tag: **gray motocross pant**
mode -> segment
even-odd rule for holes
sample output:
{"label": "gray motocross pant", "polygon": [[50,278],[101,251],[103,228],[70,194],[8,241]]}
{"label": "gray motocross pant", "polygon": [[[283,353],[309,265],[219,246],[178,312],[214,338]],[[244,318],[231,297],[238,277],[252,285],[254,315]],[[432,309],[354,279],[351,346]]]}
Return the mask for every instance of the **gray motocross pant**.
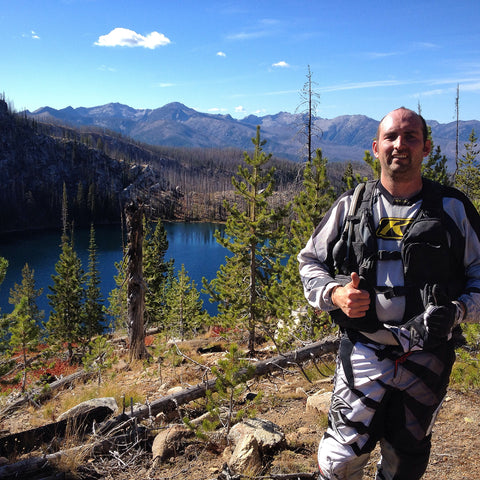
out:
{"label": "gray motocross pant", "polygon": [[361,480],[364,468],[375,445],[380,442],[381,458],[377,467],[377,480],[416,480],[421,478],[427,467],[431,449],[431,430],[446,393],[451,370],[455,357],[453,342],[446,342],[432,350],[403,353],[394,348],[352,340],[344,333],[340,344],[327,429],[320,443],[318,456],[321,480]]}

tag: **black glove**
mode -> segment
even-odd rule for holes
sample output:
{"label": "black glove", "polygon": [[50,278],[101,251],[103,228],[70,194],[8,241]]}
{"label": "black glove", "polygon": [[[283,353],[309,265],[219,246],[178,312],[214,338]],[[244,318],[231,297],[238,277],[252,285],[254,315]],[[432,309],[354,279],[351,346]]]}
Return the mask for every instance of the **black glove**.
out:
{"label": "black glove", "polygon": [[457,313],[457,308],[440,289],[438,285],[434,285],[432,289],[426,289],[424,301],[426,308],[424,312],[408,321],[405,326],[410,332],[410,349],[418,345],[425,348],[431,348],[436,346],[448,337],[454,326]]}
{"label": "black glove", "polygon": [[410,335],[409,346],[409,350],[412,350],[413,347],[418,346],[422,349],[426,342],[427,344],[427,339],[428,333],[425,322],[424,317],[424,313],[409,320],[404,326],[409,331]]}
{"label": "black glove", "polygon": [[432,291],[430,300],[424,314],[424,318],[427,330],[429,335],[438,338],[445,338],[450,334],[455,323],[457,308],[455,304],[449,300],[445,293],[441,291],[438,285],[434,285]]}

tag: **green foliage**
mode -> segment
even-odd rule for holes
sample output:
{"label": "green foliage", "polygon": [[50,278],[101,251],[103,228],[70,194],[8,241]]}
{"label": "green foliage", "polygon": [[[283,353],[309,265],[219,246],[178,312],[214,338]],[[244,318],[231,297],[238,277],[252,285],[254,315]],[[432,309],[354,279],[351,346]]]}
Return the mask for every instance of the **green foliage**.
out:
{"label": "green foliage", "polygon": [[10,337],[9,344],[13,350],[20,349],[23,355],[23,372],[22,391],[25,391],[28,367],[27,362],[27,352],[33,351],[38,344],[40,337],[40,326],[36,323],[35,318],[30,315],[31,308],[29,304],[29,299],[24,295],[14,309],[14,310],[8,317],[10,324],[9,329]]}
{"label": "green foliage", "polygon": [[84,273],[81,266],[81,262],[73,247],[73,239],[69,239],[65,232],[62,236],[62,241],[60,257],[55,266],[56,275],[52,275],[53,286],[49,286],[52,293],[47,294],[52,310],[46,326],[51,342],[58,344],[66,343],[68,350],[70,360],[73,355],[73,348],[74,344],[81,341],[82,335],[82,318],[84,294],[83,283]]}
{"label": "green foliage", "polygon": [[167,294],[166,302],[168,308],[165,323],[168,328],[168,334],[171,336],[179,335],[183,341],[185,337],[196,334],[205,324],[208,316],[203,308],[203,302],[200,298],[200,294],[196,287],[195,281],[189,279],[183,263],[181,269],[173,280]]}
{"label": "green foliage", "polygon": [[112,318],[112,325],[109,326],[116,330],[123,330],[127,328],[127,320],[128,316],[127,305],[126,271],[125,270],[126,262],[125,255],[121,262],[115,262],[115,266],[117,270],[117,273],[114,277],[116,287],[109,293],[108,300],[108,306],[104,312]]}
{"label": "green foliage", "polygon": [[113,355],[114,351],[114,347],[103,335],[88,343],[88,353],[85,354],[83,358],[83,363],[86,370],[91,371],[97,374],[98,385],[101,385],[102,374],[111,367],[117,358]]}
{"label": "green foliage", "polygon": [[371,167],[374,179],[379,179],[380,177],[381,172],[381,168],[379,160],[373,156],[372,155],[369,150],[366,150],[364,154],[363,161],[368,165]]}
{"label": "green foliage", "polygon": [[476,323],[471,324],[462,324],[462,332],[466,340],[468,347],[475,351],[480,351],[480,324]]}
{"label": "green foliage", "polygon": [[168,249],[168,243],[166,230],[162,222],[158,220],[153,231],[150,223],[144,222],[145,226],[144,230],[145,232],[143,248],[143,274],[147,289],[145,297],[145,311],[148,324],[162,325],[166,328],[165,321],[168,312],[167,301],[167,296],[169,289],[172,285],[174,260],[165,261],[165,256]]}
{"label": "green foliage", "polygon": [[8,260],[2,257],[0,257],[0,286],[3,282],[7,271],[8,265]]}
{"label": "green foliage", "polygon": [[[369,179],[366,177],[361,177],[361,175],[353,171],[353,167],[351,162],[348,162],[345,169],[344,173],[341,179],[343,184],[343,191],[345,192],[354,188],[359,183],[365,182]],[[368,151],[368,158],[366,151],[365,153],[364,161],[372,167],[372,169],[378,167],[373,163],[373,159]],[[374,165],[374,167],[371,166]]]}
{"label": "green foliage", "polygon": [[431,143],[431,149],[429,155],[424,160],[422,167],[422,176],[426,178],[448,186],[451,185],[451,181],[447,171],[447,157],[441,154],[441,150],[440,146],[434,147],[430,126],[428,126],[428,138]]}
{"label": "green foliage", "polygon": [[[41,296],[43,289],[36,289],[35,286],[34,271],[29,268],[28,264],[25,264],[22,270],[22,280],[21,284],[14,284],[14,287],[10,291],[9,303],[15,307],[19,305],[24,298],[26,299],[26,303],[23,314],[28,315],[36,325],[41,325],[44,317],[44,312],[40,311],[36,302],[37,298]],[[3,332],[9,330],[9,321],[8,317],[2,321]],[[6,335],[2,340],[2,349],[5,349],[8,345],[8,338]]]}
{"label": "green foliage", "polygon": [[95,231],[92,223],[90,231],[88,272],[86,274],[86,280],[85,301],[83,307],[83,314],[82,331],[83,343],[89,343],[93,336],[103,333],[104,328],[103,298],[101,294],[100,285],[100,274],[98,269],[97,252],[97,247],[95,241]]}
{"label": "green foliage", "polygon": [[468,352],[462,349],[458,349],[456,361],[453,367],[451,377],[451,385],[464,391],[472,391],[472,389],[480,389],[480,354],[472,355]]}
{"label": "green foliage", "polygon": [[[145,314],[148,323],[165,327],[168,312],[167,299],[167,294],[172,285],[174,260],[164,261],[168,246],[166,231],[162,222],[158,220],[153,231],[150,223],[144,221],[143,266],[143,275],[147,289],[145,297]],[[124,252],[123,261],[114,263],[117,270],[115,278],[116,288],[109,292],[107,314],[113,318],[113,327],[118,330],[126,329],[128,319],[126,271],[127,260]]]}
{"label": "green foliage", "polygon": [[[250,415],[253,403],[247,401],[244,408],[235,410],[246,388],[246,383],[253,375],[255,367],[242,357],[242,353],[236,344],[232,344],[229,351],[223,359],[219,360],[217,366],[212,367],[212,372],[216,379],[216,394],[211,391],[207,391],[207,409],[211,415],[211,419],[206,420],[203,426],[205,431],[211,430],[221,423],[225,426],[227,436],[234,422],[246,417]],[[220,416],[220,407],[227,405],[227,413],[225,417]]]}
{"label": "green foliage", "polygon": [[479,156],[480,150],[477,143],[477,138],[473,129],[469,137],[469,142],[465,144],[466,153],[462,157],[458,159],[458,167],[455,175],[454,186],[464,192],[467,196],[478,208],[480,200],[480,164],[478,156]]}
{"label": "green foliage", "polygon": [[31,270],[27,262],[22,269],[22,281],[20,285],[15,283],[13,288],[10,291],[9,303],[13,305],[18,305],[24,296],[27,300],[28,314],[33,318],[36,323],[40,324],[43,320],[44,316],[44,312],[39,310],[36,301],[43,293],[43,289],[36,289],[35,286],[34,270]]}
{"label": "green foliage", "polygon": [[244,156],[245,166],[240,165],[238,169],[238,178],[232,178],[232,183],[243,204],[225,202],[225,207],[229,213],[223,237],[218,230],[215,236],[218,242],[232,253],[225,261],[210,284],[204,279],[203,284],[206,292],[210,294],[212,301],[218,302],[218,309],[225,324],[232,326],[244,326],[249,333],[248,346],[250,352],[254,353],[256,337],[256,329],[272,314],[271,303],[268,298],[270,285],[276,281],[282,268],[281,261],[285,254],[284,240],[285,236],[285,228],[282,222],[286,217],[286,209],[274,209],[270,207],[267,200],[272,195],[274,186],[273,178],[275,169],[273,167],[264,173],[264,168],[271,158],[271,154],[266,155],[263,150],[265,141],[260,139],[260,127],[257,127],[257,136],[251,140],[255,146],[253,158],[245,151]]}
{"label": "green foliage", "polygon": [[315,157],[305,165],[303,179],[303,189],[295,198],[293,202],[293,209],[296,215],[295,219],[290,223],[290,234],[287,240],[289,257],[286,264],[280,275],[280,282],[271,285],[271,296],[274,300],[276,318],[281,319],[280,326],[275,323],[277,346],[291,344],[292,335],[305,339],[313,339],[322,331],[317,329],[328,323],[327,316],[314,311],[306,302],[298,272],[297,254],[305,245],[318,223],[335,200],[335,192],[328,179],[326,168],[328,160],[322,156],[321,149],[317,149]]}

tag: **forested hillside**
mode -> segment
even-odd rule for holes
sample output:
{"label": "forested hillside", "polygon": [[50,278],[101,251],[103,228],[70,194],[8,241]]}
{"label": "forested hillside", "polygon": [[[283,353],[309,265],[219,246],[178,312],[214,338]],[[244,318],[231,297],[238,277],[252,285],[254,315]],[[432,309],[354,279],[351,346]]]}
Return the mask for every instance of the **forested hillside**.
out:
{"label": "forested hillside", "polygon": [[[0,170],[4,187],[0,193],[0,232],[40,228],[58,227],[61,223],[61,207],[64,184],[67,192],[71,218],[79,225],[120,222],[123,207],[128,199],[136,199],[146,204],[151,215],[156,218],[172,220],[201,221],[210,220],[223,221],[227,218],[222,202],[233,195],[231,180],[243,158],[243,151],[234,149],[169,147],[147,145],[99,127],[69,127],[43,123],[9,111],[6,101],[0,102]],[[301,179],[299,163],[273,158],[272,163],[276,168],[276,195],[274,201],[283,204],[298,191]],[[331,163],[330,170],[333,183],[338,185],[345,166]],[[366,168],[359,163],[359,169]]]}

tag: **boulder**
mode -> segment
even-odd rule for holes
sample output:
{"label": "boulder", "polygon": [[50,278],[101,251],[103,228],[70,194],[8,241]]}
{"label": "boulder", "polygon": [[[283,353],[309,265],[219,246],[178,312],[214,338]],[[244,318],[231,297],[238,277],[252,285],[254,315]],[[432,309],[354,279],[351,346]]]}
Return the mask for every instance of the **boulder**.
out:
{"label": "boulder", "polygon": [[102,398],[99,398],[88,400],[77,405],[59,415],[58,420],[60,421],[67,418],[72,418],[77,416],[81,414],[84,414],[95,409],[99,409],[100,407],[104,407],[107,412],[113,413],[117,411],[118,407],[116,400],[112,397],[106,397]]}
{"label": "boulder", "polygon": [[270,421],[262,419],[257,418],[246,420],[233,426],[228,435],[228,440],[236,446],[242,438],[248,435],[254,435],[259,447],[260,451],[269,450],[285,443],[285,436],[280,427]]}
{"label": "boulder", "polygon": [[228,463],[228,465],[234,472],[249,476],[255,476],[262,468],[261,454],[259,449],[259,445],[253,433],[249,433],[249,434],[242,436],[237,443]]}
{"label": "boulder", "polygon": [[306,409],[306,413],[321,414],[328,414],[329,407],[331,402],[332,392],[322,392],[324,393],[319,393],[315,395],[312,395],[307,398]]}
{"label": "boulder", "polygon": [[193,431],[192,431],[183,425],[176,424],[159,433],[155,438],[152,445],[152,452],[154,461],[158,461],[163,462],[174,455],[183,448],[186,440],[194,435]]}

